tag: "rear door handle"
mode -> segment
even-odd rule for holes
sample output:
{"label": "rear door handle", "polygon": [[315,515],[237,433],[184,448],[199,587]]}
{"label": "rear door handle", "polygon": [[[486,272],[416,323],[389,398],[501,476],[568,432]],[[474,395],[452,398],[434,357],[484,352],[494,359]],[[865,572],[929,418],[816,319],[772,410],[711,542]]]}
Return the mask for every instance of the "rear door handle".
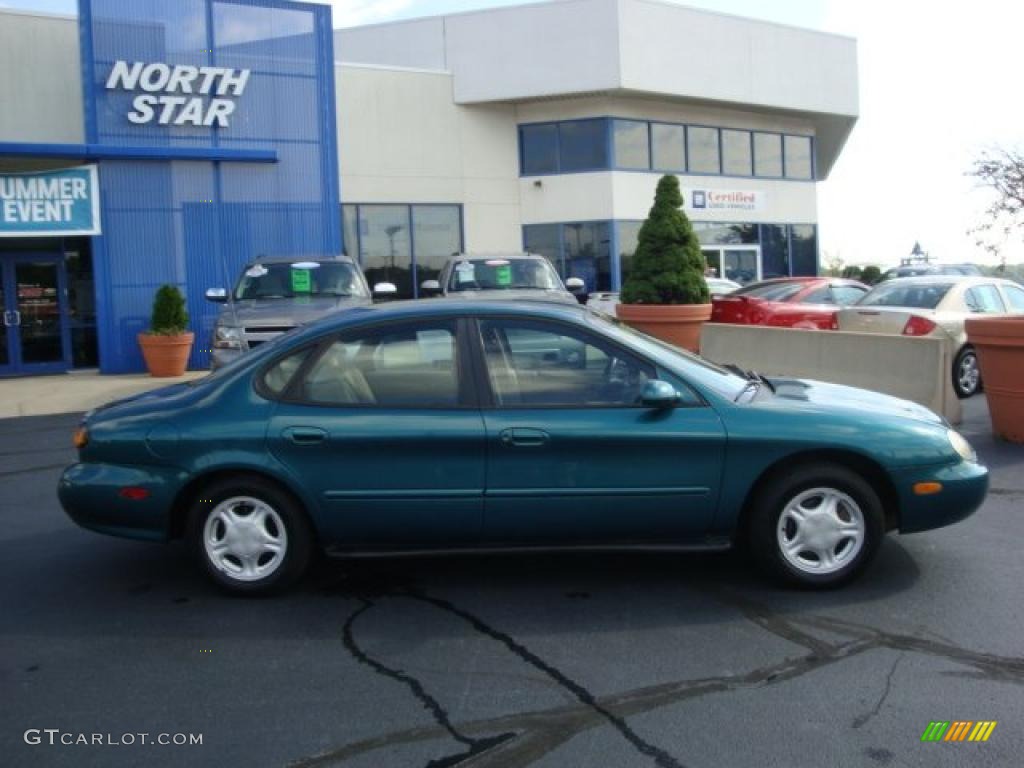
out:
{"label": "rear door handle", "polygon": [[286,428],[281,433],[283,437],[294,443],[302,445],[321,443],[326,439],[328,433],[324,430],[316,427],[295,426]]}
{"label": "rear door handle", "polygon": [[503,445],[515,447],[535,447],[544,445],[549,441],[550,437],[548,433],[543,430],[535,428],[509,428],[502,431],[498,434]]}

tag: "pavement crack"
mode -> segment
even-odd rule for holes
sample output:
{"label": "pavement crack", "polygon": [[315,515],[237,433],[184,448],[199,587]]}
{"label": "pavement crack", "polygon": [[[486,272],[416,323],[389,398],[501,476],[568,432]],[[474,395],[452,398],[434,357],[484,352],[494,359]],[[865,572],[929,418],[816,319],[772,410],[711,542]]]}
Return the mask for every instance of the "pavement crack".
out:
{"label": "pavement crack", "polygon": [[12,477],[20,475],[66,468],[69,462],[63,462],[58,464],[43,465],[28,467],[16,470],[0,471],[0,478]]}
{"label": "pavement crack", "polygon": [[895,671],[903,657],[901,653],[895,660],[886,677],[884,689],[879,699],[871,710],[856,717],[852,723],[853,729],[859,729],[873,718],[878,715],[882,707],[890,694],[892,681]]}

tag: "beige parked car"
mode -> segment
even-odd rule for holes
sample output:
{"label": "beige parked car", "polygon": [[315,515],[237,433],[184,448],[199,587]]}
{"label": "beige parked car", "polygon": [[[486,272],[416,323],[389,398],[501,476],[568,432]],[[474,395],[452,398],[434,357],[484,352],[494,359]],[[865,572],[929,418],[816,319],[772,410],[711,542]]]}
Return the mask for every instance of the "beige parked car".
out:
{"label": "beige parked car", "polygon": [[837,312],[838,329],[844,331],[947,338],[955,351],[951,375],[955,390],[960,398],[969,397],[981,389],[982,383],[975,350],[968,344],[965,328],[965,318],[972,314],[1024,313],[1024,287],[1010,280],[977,276],[932,275],[928,276],[892,279],[878,285],[853,305]]}

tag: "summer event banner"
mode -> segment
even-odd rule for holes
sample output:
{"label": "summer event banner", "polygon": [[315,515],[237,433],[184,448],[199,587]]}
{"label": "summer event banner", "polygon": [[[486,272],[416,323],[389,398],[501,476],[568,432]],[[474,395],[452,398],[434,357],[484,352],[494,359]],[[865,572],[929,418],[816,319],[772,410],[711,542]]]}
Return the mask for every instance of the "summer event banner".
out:
{"label": "summer event banner", "polygon": [[97,165],[84,165],[57,170],[9,174],[0,174],[0,237],[13,237],[95,235],[101,233]]}

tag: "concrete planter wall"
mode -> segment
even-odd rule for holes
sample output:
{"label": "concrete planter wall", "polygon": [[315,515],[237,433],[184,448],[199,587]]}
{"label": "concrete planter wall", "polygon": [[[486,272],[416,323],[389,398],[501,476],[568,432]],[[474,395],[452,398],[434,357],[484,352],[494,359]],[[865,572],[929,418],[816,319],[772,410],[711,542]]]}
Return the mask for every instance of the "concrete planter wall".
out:
{"label": "concrete planter wall", "polygon": [[701,330],[703,324],[711,318],[712,304],[690,305],[667,305],[619,304],[616,308],[616,316],[630,326],[657,338],[693,352],[699,351]]}
{"label": "concrete planter wall", "polygon": [[970,317],[965,322],[969,341],[974,347],[977,353],[994,433],[1005,440],[1017,443],[1024,443],[1024,317],[997,316],[993,317]]}

